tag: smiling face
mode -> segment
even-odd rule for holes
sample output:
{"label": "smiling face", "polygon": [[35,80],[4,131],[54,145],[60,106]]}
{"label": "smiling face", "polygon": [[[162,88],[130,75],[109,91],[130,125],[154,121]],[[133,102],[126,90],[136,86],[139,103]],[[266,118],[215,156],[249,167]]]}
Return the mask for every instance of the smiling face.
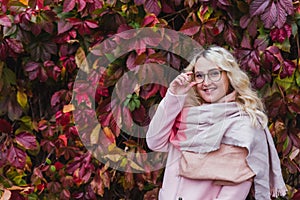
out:
{"label": "smiling face", "polygon": [[[203,57],[200,57],[196,62],[194,71],[195,73],[195,80],[196,82],[200,80],[200,77],[204,78],[203,82],[196,85],[196,89],[201,98],[207,103],[217,103],[221,101],[222,97],[224,97],[228,92],[230,83],[225,71],[221,71],[222,69],[219,67],[214,63],[208,60]],[[220,71],[221,75],[220,79],[219,80],[215,79],[218,78],[218,72],[214,72],[214,70]],[[217,80],[218,81],[213,81],[213,80]]]}

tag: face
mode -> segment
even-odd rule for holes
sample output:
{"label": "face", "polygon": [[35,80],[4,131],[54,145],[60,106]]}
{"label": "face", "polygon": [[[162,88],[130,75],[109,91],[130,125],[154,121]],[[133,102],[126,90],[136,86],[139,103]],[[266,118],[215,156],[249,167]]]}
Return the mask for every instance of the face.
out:
{"label": "face", "polygon": [[[219,67],[214,63],[208,60],[203,57],[200,57],[197,61],[195,67],[195,80],[196,82],[202,80],[200,79],[204,79],[205,80],[201,83],[197,84],[196,87],[198,93],[203,100],[207,103],[217,103],[221,101],[222,97],[224,97],[227,93],[229,89],[229,80],[227,76],[225,71],[219,71],[222,69]],[[220,78],[218,81],[219,73],[220,72]]]}

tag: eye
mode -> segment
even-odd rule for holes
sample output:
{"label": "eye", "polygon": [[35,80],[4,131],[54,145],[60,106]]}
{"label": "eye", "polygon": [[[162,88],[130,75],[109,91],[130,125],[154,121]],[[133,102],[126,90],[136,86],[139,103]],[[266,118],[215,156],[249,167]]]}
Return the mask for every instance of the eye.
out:
{"label": "eye", "polygon": [[209,75],[212,77],[218,77],[220,75],[220,71],[216,70],[209,72]]}
{"label": "eye", "polygon": [[195,77],[199,79],[203,79],[204,78],[204,74],[198,73],[197,74],[196,72]]}

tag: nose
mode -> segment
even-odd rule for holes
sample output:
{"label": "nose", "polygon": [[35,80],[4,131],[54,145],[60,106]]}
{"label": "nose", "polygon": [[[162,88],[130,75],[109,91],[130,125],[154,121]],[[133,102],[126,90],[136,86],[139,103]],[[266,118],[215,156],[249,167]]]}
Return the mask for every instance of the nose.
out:
{"label": "nose", "polygon": [[207,73],[204,77],[204,79],[202,84],[205,85],[209,85],[207,84],[211,83],[211,80],[209,79]]}

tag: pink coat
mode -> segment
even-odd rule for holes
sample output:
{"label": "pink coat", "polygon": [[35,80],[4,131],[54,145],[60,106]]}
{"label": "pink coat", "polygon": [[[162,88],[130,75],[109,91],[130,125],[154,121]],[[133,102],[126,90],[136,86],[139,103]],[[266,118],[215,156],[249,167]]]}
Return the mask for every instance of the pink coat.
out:
{"label": "pink coat", "polygon": [[189,179],[179,176],[179,159],[182,153],[169,142],[169,138],[172,133],[172,128],[176,117],[182,109],[185,98],[185,95],[174,95],[169,92],[167,94],[167,101],[162,101],[158,110],[151,122],[147,134],[147,143],[150,149],[154,151],[168,152],[168,158],[164,176],[163,185],[159,193],[159,200],[176,200],[180,199],[187,200],[197,200],[232,199],[233,195],[235,200],[242,200],[246,198],[252,182],[243,183],[236,187],[230,186],[223,186],[228,188],[228,190],[224,191],[220,194],[222,186],[213,184],[213,181],[202,181]]}
{"label": "pink coat", "polygon": [[207,180],[195,180],[189,179],[179,176],[179,160],[181,153],[174,145],[169,142],[169,139],[172,134],[172,130],[175,119],[180,112],[182,110],[186,95],[174,95],[168,91],[165,98],[161,102],[149,126],[146,139],[150,150],[162,152],[168,152],[168,157],[165,170],[163,184],[159,194],[159,200],[177,200],[181,198],[183,200],[245,200],[253,183],[249,181],[233,186],[228,186],[216,185],[213,181]]}

